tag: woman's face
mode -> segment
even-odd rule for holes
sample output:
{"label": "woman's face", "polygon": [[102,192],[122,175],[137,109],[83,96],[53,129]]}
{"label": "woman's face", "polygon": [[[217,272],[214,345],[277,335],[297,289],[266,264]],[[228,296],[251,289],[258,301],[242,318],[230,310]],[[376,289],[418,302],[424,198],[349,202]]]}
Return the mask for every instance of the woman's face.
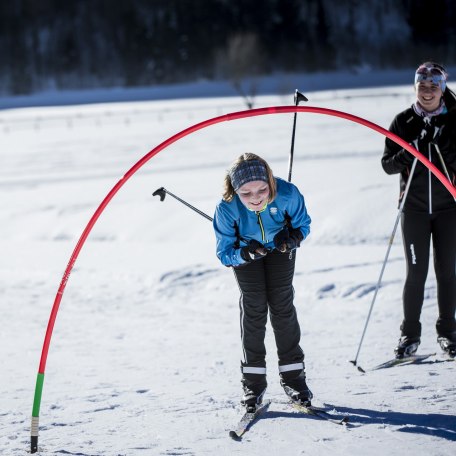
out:
{"label": "woman's face", "polygon": [[246,183],[240,187],[236,193],[237,193],[242,203],[249,209],[256,211],[262,210],[267,203],[269,198],[270,189],[268,183],[261,181],[252,181]]}
{"label": "woman's face", "polygon": [[416,90],[417,98],[420,104],[426,111],[431,112],[435,110],[439,107],[441,98],[443,94],[440,86],[435,84],[431,81],[421,81],[416,86]]}

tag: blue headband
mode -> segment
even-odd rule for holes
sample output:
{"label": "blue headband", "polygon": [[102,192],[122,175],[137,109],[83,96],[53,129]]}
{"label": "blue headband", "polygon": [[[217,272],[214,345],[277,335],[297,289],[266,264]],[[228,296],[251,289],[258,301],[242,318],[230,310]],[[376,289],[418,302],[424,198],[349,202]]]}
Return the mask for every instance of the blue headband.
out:
{"label": "blue headband", "polygon": [[231,180],[232,185],[235,191],[236,191],[246,183],[254,181],[260,181],[269,182],[267,169],[263,162],[257,159],[250,160],[244,161],[240,163],[229,171],[229,176]]}

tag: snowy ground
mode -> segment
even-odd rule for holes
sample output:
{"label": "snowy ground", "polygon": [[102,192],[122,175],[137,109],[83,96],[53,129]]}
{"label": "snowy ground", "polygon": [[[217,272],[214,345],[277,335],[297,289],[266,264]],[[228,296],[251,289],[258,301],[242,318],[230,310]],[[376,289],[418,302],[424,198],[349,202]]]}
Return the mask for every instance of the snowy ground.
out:
{"label": "snowy ground", "polygon": [[[454,362],[434,362],[360,374],[349,361],[354,359],[397,212],[398,179],[384,174],[379,163],[384,139],[376,133],[344,120],[320,115],[298,114],[293,180],[303,191],[312,220],[312,234],[299,251],[295,289],[309,384],[315,395],[314,404],[351,416],[349,429],[291,412],[279,385],[272,331],[267,331],[269,395],[273,402],[269,410],[240,443],[228,439],[228,431],[240,414],[238,291],[231,270],[221,266],[215,257],[212,224],[169,197],[163,202],[150,194],[161,185],[211,215],[220,196],[223,174],[229,163],[241,153],[250,150],[269,160],[276,175],[286,178],[293,114],[252,118],[219,124],[183,139],[153,158],[121,189],[97,222],[80,255],[68,283],[58,315],[48,359],[40,417],[40,453],[79,455],[385,455],[454,455],[456,438]],[[136,161],[172,134],[210,117],[244,109],[238,97],[17,109],[1,111],[0,224],[0,308],[2,325],[0,336],[0,454],[20,456],[29,450],[30,421],[37,369],[48,318],[61,277],[79,236],[102,199]],[[390,358],[399,334],[404,261],[398,232],[358,362],[366,369]],[[412,86],[307,93],[310,105],[347,111],[387,128],[394,114],[413,102]],[[437,316],[435,277],[430,270],[424,309],[421,353],[438,352],[434,360],[442,360],[433,327]],[[259,97],[257,107],[292,104],[292,95]]]}

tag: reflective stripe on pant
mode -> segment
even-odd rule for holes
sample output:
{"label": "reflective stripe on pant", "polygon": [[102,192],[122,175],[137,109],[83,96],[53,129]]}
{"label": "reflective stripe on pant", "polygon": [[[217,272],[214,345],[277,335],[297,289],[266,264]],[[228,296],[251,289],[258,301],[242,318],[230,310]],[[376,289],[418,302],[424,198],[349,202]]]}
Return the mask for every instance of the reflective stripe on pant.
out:
{"label": "reflective stripe on pant", "polygon": [[299,345],[300,339],[300,329],[293,301],[294,293],[292,282],[293,281],[296,250],[292,255],[274,250],[265,257],[234,269],[235,275],[241,292],[240,301],[240,317],[242,343],[244,354],[244,366],[265,367],[266,350],[264,342],[266,329],[268,310],[275,337],[279,361],[279,365],[298,363],[303,361],[304,355]]}

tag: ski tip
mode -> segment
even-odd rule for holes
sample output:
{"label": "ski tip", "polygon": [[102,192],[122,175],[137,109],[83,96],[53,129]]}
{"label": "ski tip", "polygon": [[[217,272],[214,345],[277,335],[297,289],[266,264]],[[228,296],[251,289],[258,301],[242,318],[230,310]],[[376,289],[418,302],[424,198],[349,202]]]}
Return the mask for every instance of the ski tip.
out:
{"label": "ski tip", "polygon": [[230,438],[231,438],[236,441],[240,441],[242,440],[241,436],[239,436],[234,430],[230,430],[232,431],[229,431],[229,434]]}
{"label": "ski tip", "polygon": [[427,359],[435,355],[435,353],[430,353],[426,354],[419,354],[401,357],[399,358],[395,357],[390,360],[385,362],[368,370],[372,371],[389,368],[396,366],[405,366],[413,364],[418,364]]}

